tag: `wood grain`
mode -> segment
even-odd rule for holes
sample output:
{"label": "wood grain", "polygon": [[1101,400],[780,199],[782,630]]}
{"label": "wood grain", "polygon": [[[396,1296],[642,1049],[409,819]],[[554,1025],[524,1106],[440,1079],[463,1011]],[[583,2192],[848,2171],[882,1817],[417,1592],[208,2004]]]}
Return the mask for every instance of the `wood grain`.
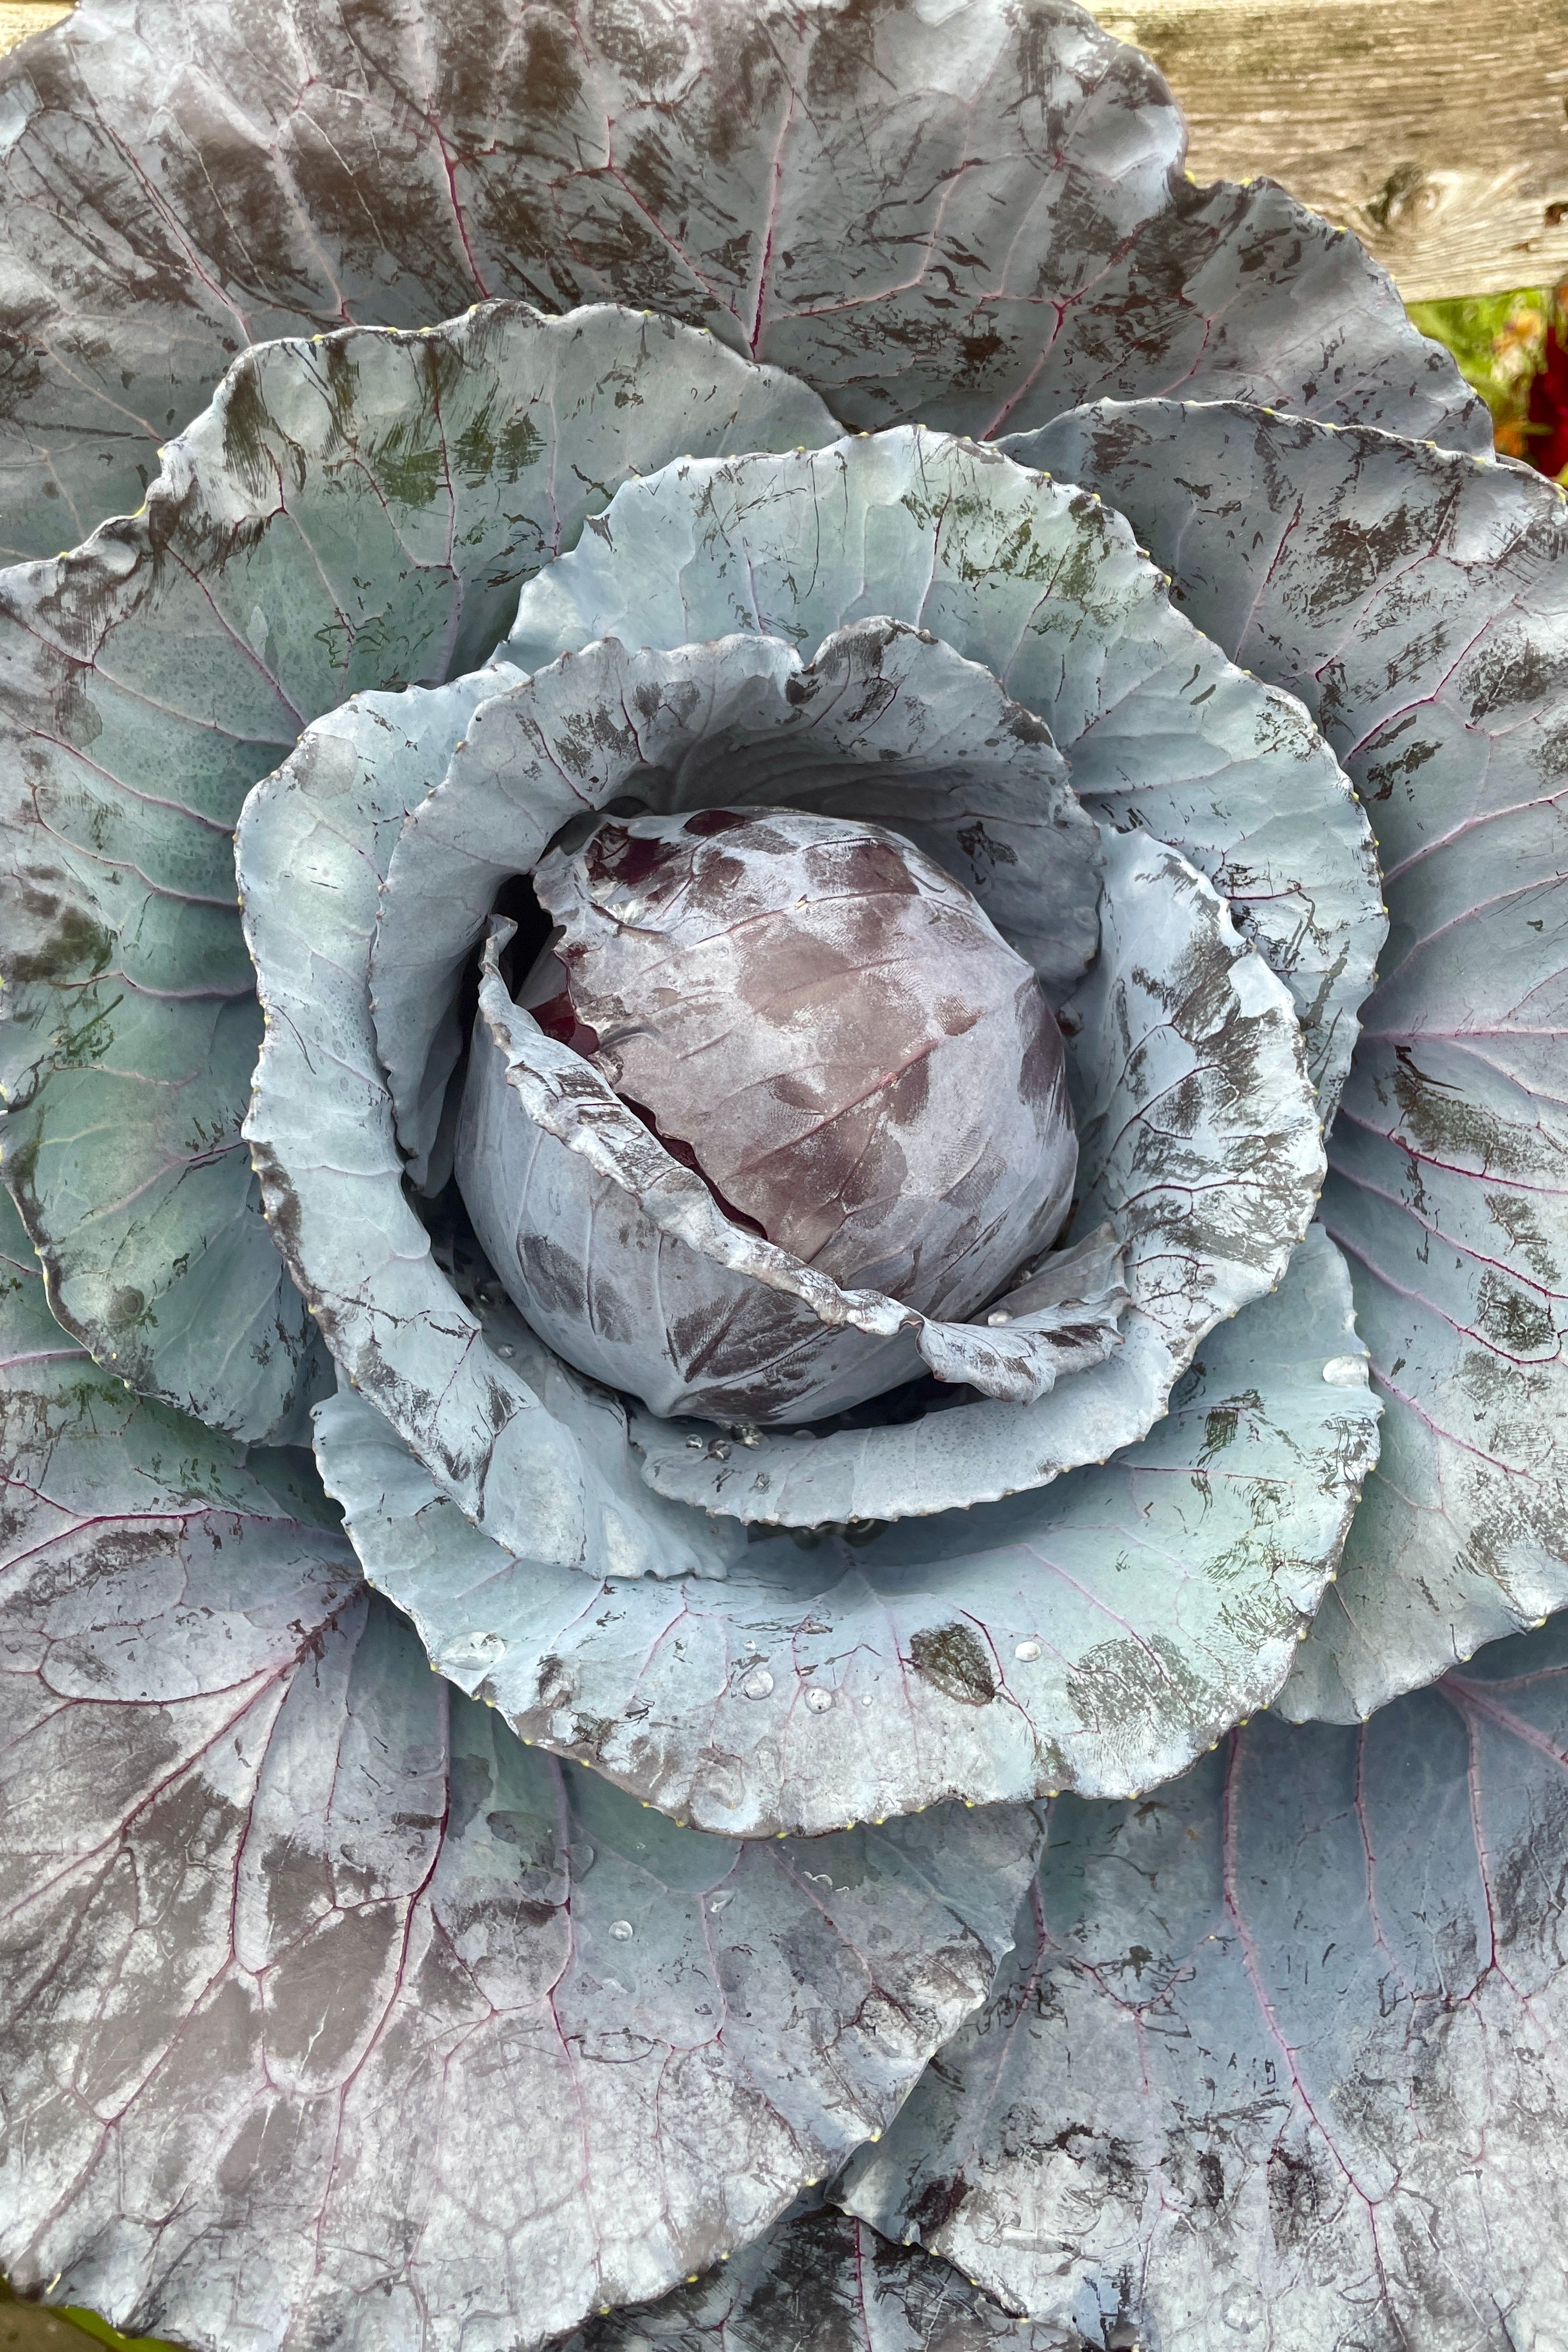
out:
{"label": "wood grain", "polygon": [[0,55],[13,47],[28,36],[59,20],[70,13],[71,0],[0,0]]}
{"label": "wood grain", "polygon": [[1568,275],[1568,0],[1156,0],[1156,5],[1099,11],[1107,28],[1143,47],[1168,76],[1191,121],[1189,168],[1195,179],[1274,177],[1317,211],[1355,232],[1390,269],[1407,301],[1471,295],[1552,283]]}

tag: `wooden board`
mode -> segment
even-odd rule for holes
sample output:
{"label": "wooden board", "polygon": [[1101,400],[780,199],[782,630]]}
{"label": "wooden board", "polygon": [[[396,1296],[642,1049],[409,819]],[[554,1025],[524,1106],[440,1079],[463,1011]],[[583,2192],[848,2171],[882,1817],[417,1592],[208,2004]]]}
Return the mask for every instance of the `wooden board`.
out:
{"label": "wooden board", "polygon": [[58,21],[70,13],[70,0],[0,0],[0,55],[14,47],[30,34]]}
{"label": "wooden board", "polygon": [[[1100,17],[1109,29],[1145,48],[1171,79],[1193,126],[1189,167],[1196,180],[1270,175],[1337,224],[1353,229],[1390,269],[1407,301],[1548,286],[1568,276],[1568,0],[1153,0],[1145,7],[1104,0]],[[70,12],[63,0],[0,0],[0,50]]]}
{"label": "wooden board", "polygon": [[1106,28],[1142,46],[1170,79],[1192,124],[1189,168],[1197,180],[1270,175],[1335,223],[1352,229],[1390,269],[1407,301],[1548,286],[1568,276],[1568,0],[1152,0],[1152,5],[1100,8]]}

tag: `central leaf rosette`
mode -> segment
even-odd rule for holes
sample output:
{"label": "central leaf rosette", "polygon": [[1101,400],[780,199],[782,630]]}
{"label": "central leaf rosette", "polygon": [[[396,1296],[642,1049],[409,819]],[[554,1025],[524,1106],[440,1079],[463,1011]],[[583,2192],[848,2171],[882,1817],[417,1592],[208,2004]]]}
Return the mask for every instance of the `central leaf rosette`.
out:
{"label": "central leaf rosette", "polygon": [[[560,929],[520,998],[550,1033],[556,1004],[595,1034],[584,1049],[668,1145],[684,1146],[731,1215],[842,1282],[875,1284],[933,1314],[969,1314],[1024,1254],[1053,1240],[1068,1209],[1077,1157],[1058,1029],[1032,970],[1007,946],[970,894],[930,859],[878,825],[794,812],[721,810],[601,822],[576,852],[552,851],[535,872],[535,889]],[[556,981],[546,1003],[531,992]]]}
{"label": "central leaf rosette", "polygon": [[[1176,615],[1125,532],[1082,495],[948,436],[900,432],[787,456],[683,462],[625,486],[575,548],[539,572],[494,662],[442,689],[347,703],[249,799],[239,865],[268,1031],[247,1129],[278,1235],[348,1383],[381,1410],[470,1524],[513,1554],[606,1575],[725,1574],[751,1521],[796,1528],[926,1517],[1037,1489],[1146,1435],[1207,1332],[1279,1283],[1309,1222],[1323,1171],[1320,1105],[1342,1081],[1352,1008],[1382,919],[1365,881],[1364,821],[1303,712],[1244,677]],[[1277,850],[1249,817],[1283,772],[1318,814],[1317,915],[1304,928]],[[482,1263],[451,1252],[454,1173]]]}
{"label": "central leaf rosette", "polygon": [[[1055,1238],[1070,1203],[1077,1153],[1059,1031],[1033,970],[1002,938],[969,891],[919,850],[878,824],[794,811],[719,809],[602,820],[575,848],[557,846],[535,868],[534,889],[556,927],[508,1013],[487,973],[457,1154],[461,1190],[492,1265],[531,1326],[579,1369],[641,1397],[652,1409],[792,1423],[854,1405],[921,1372],[917,1318],[889,1338],[854,1328],[843,1291],[868,1287],[925,1316],[966,1318]],[[505,1048],[526,1009],[547,1036],[583,1055],[674,1160],[702,1181],[729,1226],[793,1262],[719,1263],[661,1229],[635,1193],[529,1120],[505,1085]],[[836,1286],[805,1298],[779,1284],[798,1267]],[[995,1307],[986,1328],[1005,1328],[1013,1314]]]}

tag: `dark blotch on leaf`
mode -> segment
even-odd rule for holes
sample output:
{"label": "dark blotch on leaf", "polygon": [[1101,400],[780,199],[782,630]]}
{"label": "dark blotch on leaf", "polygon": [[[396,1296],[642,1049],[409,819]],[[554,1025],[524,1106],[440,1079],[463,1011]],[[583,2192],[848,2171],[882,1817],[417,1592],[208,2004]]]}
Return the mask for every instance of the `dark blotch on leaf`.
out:
{"label": "dark blotch on leaf", "polygon": [[146,1301],[143,1292],[135,1286],[122,1286],[115,1291],[110,1304],[108,1319],[110,1328],[118,1333],[124,1333],[137,1324],[145,1314]]}
{"label": "dark blotch on leaf", "polygon": [[26,883],[11,886],[12,923],[31,915],[40,926],[33,946],[14,948],[5,961],[6,974],[13,985],[64,980],[99,973],[109,964],[115,945],[111,932],[84,911]]}
{"label": "dark blotch on leaf", "polygon": [[947,2224],[959,2210],[969,2192],[969,2185],[961,2173],[948,2178],[938,2177],[931,2179],[910,2204],[909,2218],[916,2233],[922,2237],[933,2235]]}
{"label": "dark blotch on leaf", "polygon": [[977,1706],[991,1702],[997,1693],[991,1654],[968,1626],[955,1622],[938,1629],[922,1631],[910,1637],[910,1655],[913,1666],[952,1698]]}

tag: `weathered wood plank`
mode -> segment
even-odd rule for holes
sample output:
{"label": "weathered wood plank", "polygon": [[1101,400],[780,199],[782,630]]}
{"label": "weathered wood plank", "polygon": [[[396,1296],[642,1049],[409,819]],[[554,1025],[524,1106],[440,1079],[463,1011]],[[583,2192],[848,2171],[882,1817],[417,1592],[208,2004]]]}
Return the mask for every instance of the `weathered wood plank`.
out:
{"label": "weathered wood plank", "polygon": [[1152,0],[1152,5],[1100,8],[1106,27],[1145,48],[1169,78],[1190,117],[1194,178],[1273,176],[1316,210],[1356,233],[1390,269],[1407,301],[1500,291],[1568,278],[1568,0]]}
{"label": "weathered wood plank", "polygon": [[0,55],[11,48],[29,35],[56,22],[70,13],[71,0],[0,0]]}

